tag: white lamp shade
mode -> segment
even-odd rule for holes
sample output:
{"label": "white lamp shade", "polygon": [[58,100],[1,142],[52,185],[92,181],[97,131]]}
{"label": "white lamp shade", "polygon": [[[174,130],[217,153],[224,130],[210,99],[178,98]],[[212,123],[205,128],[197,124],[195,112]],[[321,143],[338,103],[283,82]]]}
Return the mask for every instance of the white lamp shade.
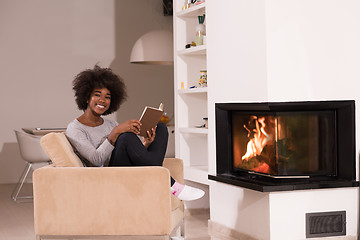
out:
{"label": "white lamp shade", "polygon": [[156,30],[147,33],[141,36],[135,43],[132,49],[130,59],[130,63],[150,64],[165,65],[169,65],[173,64],[173,37],[172,32],[163,30]]}

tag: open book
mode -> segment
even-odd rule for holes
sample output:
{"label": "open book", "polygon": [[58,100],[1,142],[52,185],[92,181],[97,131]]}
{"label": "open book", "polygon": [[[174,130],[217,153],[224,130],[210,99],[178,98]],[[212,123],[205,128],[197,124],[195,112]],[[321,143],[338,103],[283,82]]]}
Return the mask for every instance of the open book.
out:
{"label": "open book", "polygon": [[151,131],[151,129],[155,127],[161,118],[161,117],[163,114],[163,104],[160,104],[159,108],[157,108],[146,106],[139,120],[142,124],[140,131],[140,136],[147,137],[147,131]]}

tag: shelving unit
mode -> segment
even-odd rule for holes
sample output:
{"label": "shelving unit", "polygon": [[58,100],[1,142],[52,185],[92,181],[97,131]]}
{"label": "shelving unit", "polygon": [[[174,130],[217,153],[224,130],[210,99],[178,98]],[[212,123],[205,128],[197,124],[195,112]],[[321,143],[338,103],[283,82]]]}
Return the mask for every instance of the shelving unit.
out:
{"label": "shelving unit", "polygon": [[208,129],[200,128],[179,128],[180,133],[183,134],[188,133],[199,134],[203,134],[207,135],[208,133]]}
{"label": "shelving unit", "polygon": [[186,49],[180,50],[177,52],[179,56],[180,55],[206,55],[206,45],[200,45],[202,46],[198,46]]}
{"label": "shelving unit", "polygon": [[175,6],[176,6],[176,16],[179,17],[196,17],[205,13],[205,4],[207,3],[198,4],[200,5],[195,5],[187,9],[183,10],[182,9],[182,8],[184,1],[180,1],[182,0],[178,1],[177,2]]}
{"label": "shelving unit", "polygon": [[186,180],[208,185],[208,129],[198,127],[204,124],[203,118],[208,118],[208,106],[207,87],[197,88],[200,75],[200,70],[207,70],[206,45],[202,45],[185,49],[185,45],[195,41],[195,29],[198,23],[198,17],[206,13],[206,3],[196,5],[184,10],[182,8],[184,4],[184,0],[174,0],[174,7],[175,11],[174,20],[174,62],[175,80],[174,84],[175,90],[175,156],[184,160],[184,176]]}
{"label": "shelving unit", "polygon": [[178,94],[189,94],[196,93],[194,94],[199,93],[207,93],[207,88],[203,87],[205,88],[200,88],[184,89],[180,89],[176,90],[178,91]]}

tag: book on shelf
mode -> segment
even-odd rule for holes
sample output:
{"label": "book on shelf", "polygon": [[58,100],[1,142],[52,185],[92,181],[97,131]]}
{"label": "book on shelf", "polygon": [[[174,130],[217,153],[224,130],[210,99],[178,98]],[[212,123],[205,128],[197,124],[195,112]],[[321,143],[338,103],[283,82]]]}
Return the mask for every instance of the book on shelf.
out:
{"label": "book on shelf", "polygon": [[160,119],[163,114],[163,104],[160,104],[159,108],[156,108],[148,106],[145,107],[143,112],[139,120],[141,123],[142,124],[140,130],[140,136],[147,137],[147,131],[151,131],[152,128],[155,128]]}

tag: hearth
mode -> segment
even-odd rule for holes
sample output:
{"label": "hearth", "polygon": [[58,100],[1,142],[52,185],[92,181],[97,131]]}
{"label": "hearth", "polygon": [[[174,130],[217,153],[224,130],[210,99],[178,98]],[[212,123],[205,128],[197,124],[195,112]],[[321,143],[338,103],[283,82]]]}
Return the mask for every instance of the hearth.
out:
{"label": "hearth", "polygon": [[356,180],[355,147],[355,102],[351,100],[343,101],[277,102],[255,103],[215,103],[216,125],[217,176],[208,175],[210,179],[261,191],[277,191],[316,188],[350,187],[359,185]]}

